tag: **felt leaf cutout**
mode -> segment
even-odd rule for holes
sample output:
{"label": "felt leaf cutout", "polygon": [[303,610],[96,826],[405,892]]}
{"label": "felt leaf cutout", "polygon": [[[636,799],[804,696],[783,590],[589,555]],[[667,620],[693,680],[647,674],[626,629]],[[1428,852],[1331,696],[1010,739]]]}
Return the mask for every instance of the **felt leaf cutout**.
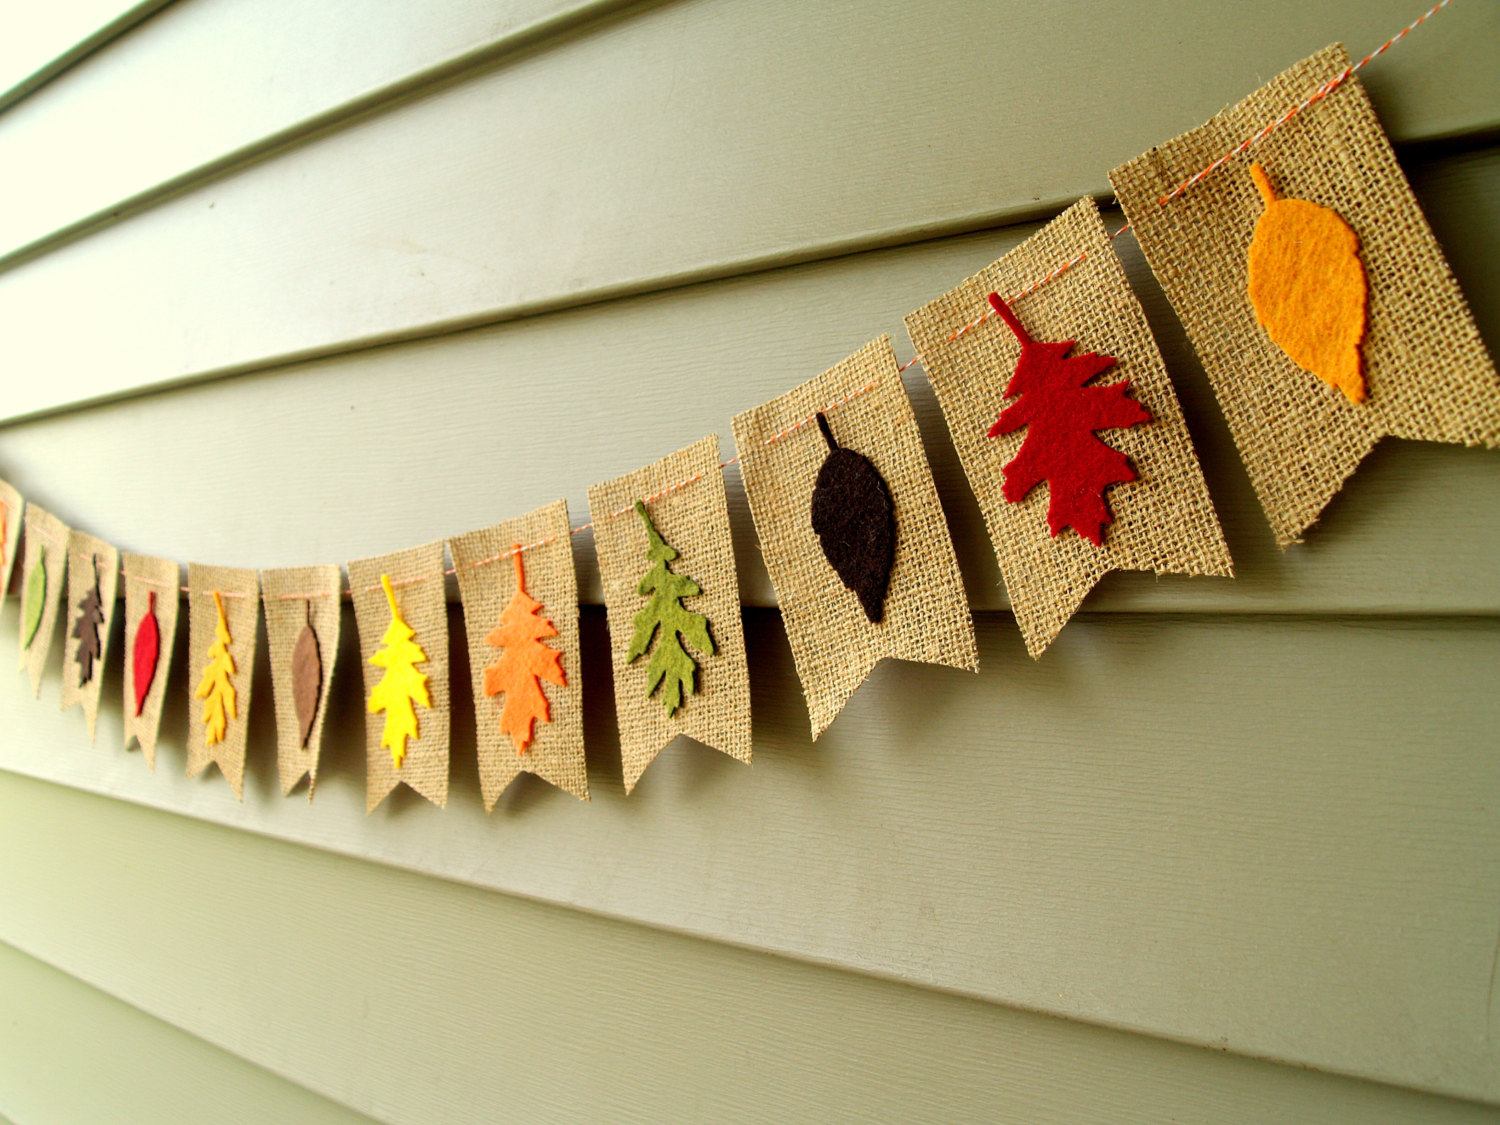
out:
{"label": "felt leaf cutout", "polygon": [[45,547],[40,547],[36,562],[27,577],[24,600],[22,628],[25,637],[24,648],[29,649],[35,639],[45,613],[47,598],[48,573]]}
{"label": "felt leaf cutout", "polygon": [[213,591],[217,615],[215,638],[208,651],[209,661],[202,678],[194,693],[194,697],[205,701],[202,714],[202,721],[206,727],[205,746],[224,743],[228,720],[236,718],[236,692],[231,679],[237,669],[228,648],[232,642],[220,593]]}
{"label": "felt leaf cutout", "polygon": [[1271,338],[1298,366],[1342,391],[1351,403],[1361,403],[1367,395],[1361,366],[1360,345],[1366,329],[1367,281],[1359,255],[1359,238],[1337,212],[1306,200],[1277,198],[1263,167],[1254,163],[1249,170],[1266,206],[1256,226],[1248,257],[1248,294],[1258,319]]}
{"label": "felt leaf cutout", "polygon": [[[8,505],[0,499],[0,574],[4,574],[8,547],[7,537],[8,531]],[[1,596],[5,591],[0,591]]]}
{"label": "felt leaf cutout", "polygon": [[811,500],[811,521],[825,557],[846,587],[855,593],[870,623],[880,623],[895,555],[896,529],[893,501],[886,481],[865,456],[836,444],[824,413],[815,416],[829,451],[818,474]]}
{"label": "felt leaf cutout", "polygon": [[414,641],[415,634],[401,616],[388,575],[382,574],[381,580],[391,613],[391,621],[382,639],[383,647],[369,659],[371,664],[385,669],[385,673],[371,692],[367,705],[368,713],[386,712],[380,747],[390,750],[394,765],[399,769],[405,760],[407,739],[420,737],[415,705],[432,708],[427,675],[416,670],[415,665],[426,662],[428,658],[421,646]]}
{"label": "felt leaf cutout", "polygon": [[75,654],[75,663],[79,666],[79,686],[89,683],[93,678],[95,661],[99,658],[101,645],[99,629],[104,620],[101,589],[99,582],[97,557],[92,562],[94,573],[94,583],[78,606],[79,615],[70,633],[79,642]]}
{"label": "felt leaf cutout", "polygon": [[672,573],[668,564],[680,554],[664,541],[650,519],[643,502],[637,501],[633,507],[645,526],[649,541],[647,557],[654,564],[638,584],[637,593],[650,599],[634,618],[634,632],[625,661],[632,662],[648,652],[659,627],[662,633],[647,667],[646,696],[650,696],[662,684],[662,705],[671,716],[682,704],[685,695],[696,692],[696,663],[683,644],[684,639],[704,655],[715,655],[716,649],[708,630],[707,617],[682,607],[681,599],[700,595],[703,591],[692,578]]}
{"label": "felt leaf cutout", "polygon": [[160,642],[160,627],[155,613],[156,603],[156,592],[151,590],[148,594],[148,607],[137,626],[132,652],[135,717],[140,716],[155,675],[158,663]]}
{"label": "felt leaf cutout", "polygon": [[1054,538],[1068,525],[1096,546],[1102,546],[1103,527],[1114,518],[1103,496],[1109,485],[1134,481],[1138,476],[1126,456],[1098,439],[1095,430],[1129,427],[1152,420],[1144,406],[1128,396],[1129,380],[1101,386],[1085,386],[1088,381],[1116,364],[1114,357],[1092,353],[1068,356],[1076,341],[1053,343],[1033,340],[998,294],[991,294],[988,301],[1020,341],[1022,350],[1004,395],[1020,399],[1005,408],[987,434],[993,438],[1026,427],[1027,433],[1015,457],[1004,466],[1004,498],[1017,504],[1044,479],[1049,485],[1048,525]]}
{"label": "felt leaf cutout", "polygon": [[517,585],[516,592],[499,619],[499,624],[486,635],[486,644],[505,649],[500,659],[484,668],[483,691],[488,698],[504,692],[505,698],[501,716],[501,731],[511,736],[518,753],[525,753],[533,737],[534,721],[551,722],[548,701],[540,686],[541,678],[559,687],[566,686],[560,652],[542,643],[543,638],[558,636],[558,631],[550,620],[539,612],[543,606],[526,592],[520,544],[515,544],[513,553]]}
{"label": "felt leaf cutout", "polygon": [[299,726],[301,746],[306,747],[314,723],[321,694],[323,671],[319,644],[312,626],[311,601],[306,602],[308,620],[299,635],[292,654],[292,695]]}

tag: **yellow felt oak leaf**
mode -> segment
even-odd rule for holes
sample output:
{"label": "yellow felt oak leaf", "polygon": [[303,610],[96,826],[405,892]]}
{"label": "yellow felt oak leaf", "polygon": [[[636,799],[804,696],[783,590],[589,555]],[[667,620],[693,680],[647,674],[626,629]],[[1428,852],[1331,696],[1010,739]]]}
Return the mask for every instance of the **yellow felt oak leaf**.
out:
{"label": "yellow felt oak leaf", "polygon": [[432,704],[428,688],[428,676],[416,670],[415,665],[428,661],[425,652],[414,640],[415,634],[401,616],[388,575],[383,574],[381,580],[391,613],[391,621],[382,639],[383,647],[370,658],[370,664],[385,669],[385,673],[370,694],[367,706],[368,713],[386,712],[381,747],[389,749],[395,766],[400,769],[406,756],[406,741],[419,737],[415,703],[431,709]]}
{"label": "yellow felt oak leaf", "polygon": [[533,737],[533,723],[551,721],[548,701],[540,686],[541,678],[559,687],[566,686],[560,652],[543,643],[544,638],[558,636],[558,631],[550,620],[539,612],[543,606],[526,592],[520,544],[513,548],[517,586],[516,593],[502,614],[496,627],[486,635],[486,644],[505,649],[501,658],[484,669],[483,691],[488,698],[504,692],[505,699],[501,714],[501,730],[512,737],[518,753],[525,753]]}
{"label": "yellow felt oak leaf", "polygon": [[224,742],[227,721],[236,718],[236,693],[231,680],[236,668],[228,647],[232,642],[220,594],[215,590],[214,597],[217,615],[214,641],[208,651],[209,663],[195,692],[195,698],[205,700],[202,719],[206,727],[205,744],[210,746]]}

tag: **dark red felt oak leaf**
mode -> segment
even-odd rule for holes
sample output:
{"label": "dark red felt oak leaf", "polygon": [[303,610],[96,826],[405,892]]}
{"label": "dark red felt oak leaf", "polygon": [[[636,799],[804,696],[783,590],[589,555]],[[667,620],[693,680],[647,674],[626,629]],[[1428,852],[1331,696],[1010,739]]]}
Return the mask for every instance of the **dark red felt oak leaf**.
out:
{"label": "dark red felt oak leaf", "polygon": [[1097,438],[1095,430],[1131,426],[1151,420],[1144,406],[1128,396],[1129,380],[1098,386],[1084,385],[1116,363],[1114,357],[1093,353],[1069,356],[1074,340],[1054,343],[1033,340],[998,294],[990,294],[989,302],[1021,342],[1022,350],[1005,395],[1019,399],[1004,409],[987,434],[992,438],[1024,428],[1028,431],[1016,456],[1005,467],[1004,497],[1018,504],[1036,485],[1046,481],[1049,487],[1048,525],[1054,538],[1068,525],[1096,546],[1102,546],[1103,526],[1114,519],[1103,495],[1109,485],[1134,481],[1138,476],[1125,455]]}

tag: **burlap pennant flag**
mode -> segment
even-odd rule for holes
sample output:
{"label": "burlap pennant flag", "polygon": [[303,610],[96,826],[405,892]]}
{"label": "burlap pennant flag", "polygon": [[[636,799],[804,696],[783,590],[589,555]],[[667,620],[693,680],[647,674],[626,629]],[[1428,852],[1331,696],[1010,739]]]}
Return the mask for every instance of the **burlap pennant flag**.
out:
{"label": "burlap pennant flag", "polygon": [[66,575],[70,529],[61,520],[34,504],[27,504],[24,513],[25,537],[19,639],[19,669],[28,671],[34,696],[39,697],[40,684],[66,590]]}
{"label": "burlap pennant flag", "polygon": [[976,637],[948,527],[888,336],[883,336],[822,375],[769,402],[734,417],[733,426],[747,496],[809,708],[813,738],[820,736],[881,658],[892,657],[978,671]]}
{"label": "burlap pennant flag", "polygon": [[14,564],[19,552],[24,502],[20,494],[7,482],[0,480],[0,598],[7,594]]}
{"label": "burlap pennant flag", "polygon": [[447,540],[463,601],[476,718],[478,761],[485,809],[492,810],[499,796],[521,772],[529,772],[585,801],[588,795],[583,723],[577,587],[566,501],[559,501],[525,515]]}
{"label": "burlap pennant flag", "polygon": [[[1099,579],[1114,568],[1206,575],[1232,575],[1232,563],[1176,396],[1140,304],[1134,295],[1093,200],[1081,200],[1009,254],[905,319],[908,330],[943,410],[959,457],[983,512],[1008,595],[1029,652],[1035,658],[1048,646]],[[1099,431],[1097,440],[1125,455],[1138,478],[1101,491],[1113,519],[1103,525],[1098,547],[1071,525],[1054,535],[1048,523],[1053,485],[1035,485],[1016,503],[1005,498],[1006,469],[1031,435],[1024,429],[988,436],[1003,410],[1018,399],[1006,397],[1023,346],[998,315],[974,322],[991,311],[988,295],[1015,296],[1066,263],[1067,270],[1009,303],[1031,338],[1050,342],[1075,341],[1071,356],[1093,353],[1114,359],[1089,384],[1129,383],[1128,397],[1142,406],[1150,421]]]}
{"label": "burlap pennant flag", "polygon": [[[1337,44],[1298,64],[1210,122],[1115,169],[1110,177],[1141,248],[1197,349],[1279,545],[1296,542],[1381,436],[1491,446],[1500,445],[1500,383],[1465,302],[1357,78],[1351,76],[1179,194],[1177,187],[1343,75],[1350,63]],[[1261,295],[1252,301],[1249,263],[1253,240],[1260,243]],[[1269,225],[1257,239],[1263,213]]]}
{"label": "burlap pennant flag", "polygon": [[255,656],[258,645],[259,603],[258,575],[255,570],[190,564],[188,568],[188,596],[190,661],[187,777],[198,777],[210,763],[216,763],[237,796],[241,798]]}
{"label": "burlap pennant flag", "polygon": [[608,618],[625,788],[628,794],[663,747],[682,733],[748,764],[752,751],[749,679],[726,494],[716,433],[631,474],[590,487],[589,500]]}
{"label": "burlap pennant flag", "polygon": [[94,742],[103,674],[115,612],[120,563],[118,551],[108,543],[75,529],[70,532],[68,594],[64,615],[64,657],[62,673],[61,710],[80,705],[84,711],[90,742]]}
{"label": "burlap pennant flag", "polygon": [[277,727],[278,771],[283,796],[289,794],[304,776],[309,780],[308,797],[311,801],[315,790],[323,730],[340,635],[342,578],[337,564],[263,570],[261,580]]}
{"label": "burlap pennant flag", "polygon": [[367,811],[373,811],[398,784],[403,782],[440,807],[446,805],[449,773],[450,695],[447,613],[442,540],[347,564],[359,635],[366,699]]}
{"label": "burlap pennant flag", "polygon": [[124,746],[128,750],[133,739],[139,743],[149,768],[154,769],[154,757],[178,626],[180,603],[180,571],[175,560],[128,553],[122,555],[125,591]]}

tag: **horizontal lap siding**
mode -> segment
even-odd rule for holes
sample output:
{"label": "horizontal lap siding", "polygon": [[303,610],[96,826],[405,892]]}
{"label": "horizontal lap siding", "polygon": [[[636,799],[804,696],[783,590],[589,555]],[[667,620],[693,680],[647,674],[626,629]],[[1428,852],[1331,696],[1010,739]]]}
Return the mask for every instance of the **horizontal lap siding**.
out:
{"label": "horizontal lap siding", "polygon": [[[1411,16],[1407,0],[1325,5],[1155,3],[1131,8],[1129,24],[1085,4],[1023,5],[996,16],[991,4],[953,1],[939,9],[893,0],[858,7],[800,5],[793,19],[776,0],[682,0],[588,27],[341,126],[0,273],[0,327],[13,361],[38,377],[7,397],[8,416],[368,341],[411,335],[776,264],[1048,214],[1085,193],[1107,193],[1107,169],[1199,121],[1330,39],[1366,28],[1371,45]],[[1448,16],[1402,47],[1447,81],[1440,92],[1423,81],[1389,87],[1393,108],[1417,97],[1414,137],[1496,126],[1500,76],[1487,62],[1500,38],[1500,16],[1478,3]]]}
{"label": "horizontal lap siding", "polygon": [[[0,1111],[20,1125],[68,1118],[134,1081],[144,1108],[222,1087],[249,1119],[494,1120],[974,1120],[1469,1121],[1494,1111],[1393,1086],[1500,1101],[1493,977],[1500,940],[1497,722],[1500,456],[1388,441],[1373,453],[1302,547],[1276,552],[1191,349],[1128,238],[1118,243],[1168,359],[1238,566],[1235,582],[1113,575],[1039,664],[1023,653],[978,515],[919,367],[907,376],[981,628],[981,675],[886,664],[815,747],[738,483],[729,481],[753,676],[756,765],[680,742],[623,798],[592,541],[579,537],[591,805],[524,778],[487,818],[479,802],[461,633],[455,630],[454,797],[444,813],[406,795],[363,815],[363,712],[349,619],[316,804],[277,796],[264,655],[243,805],[217,775],[184,778],[185,652],[179,653],[157,774],[119,747],[120,664],[109,667],[97,747],[55,707],[59,655],[33,704],[19,676],[0,676],[0,951],[16,1057],[0,1062]],[[1329,39],[1361,54],[1413,15],[1408,0],[1320,5],[1166,3],[1121,14],[1085,4],[889,3],[811,10],[716,0],[288,6],[180,0],[0,114],[0,163],[17,169],[0,222],[0,322],[5,369],[0,434],[0,474],[66,518],[129,549],[253,567],[344,560],[464,531],[565,496],[582,523],[587,487],[718,430],[729,456],[728,419],[890,331],[908,358],[901,316],[1013,246],[1122,159],[1191,125]],[[1489,340],[1500,340],[1500,150],[1482,147],[1500,120],[1500,10],[1460,3],[1365,73],[1385,122],[1408,147],[1402,157]],[[116,1045],[136,1038],[193,1073],[180,1089]],[[86,1049],[109,1061],[70,1090],[58,1079]],[[394,464],[373,504],[367,480],[375,451]],[[226,494],[213,465],[247,466],[252,476]],[[495,439],[520,411],[537,423],[525,436]],[[6,1101],[7,1074],[22,1075],[33,1102]],[[14,597],[0,609],[0,640],[17,629]],[[67,1017],[94,1038],[62,1042]]]}
{"label": "horizontal lap siding", "polygon": [[[77,714],[55,712],[50,689],[32,705],[21,677],[0,677],[0,700],[14,729],[0,747],[0,766],[256,831],[547,901],[1050,1012],[1409,1085],[1499,1098],[1486,992],[1496,948],[1495,855],[1500,854],[1500,764],[1492,753],[1500,627],[1492,620],[1426,621],[1106,615],[1075,620],[1040,663],[1027,659],[1009,614],[981,617],[979,675],[901,663],[884,664],[815,747],[777,614],[747,614],[757,755],[751,768],[685,741],[661,757],[628,800],[621,791],[602,615],[585,614],[583,674],[593,802],[585,805],[528,777],[487,818],[478,799],[470,720],[455,728],[453,794],[445,811],[404,792],[368,818],[363,811],[362,711],[352,642],[343,655],[315,803],[278,796],[269,713],[255,723],[243,805],[219,776],[183,777],[187,700],[179,676],[155,773],[118,748],[118,674],[107,682],[97,748],[89,749]],[[459,714],[468,708],[461,662],[454,673]]]}
{"label": "horizontal lap siding", "polygon": [[[1446,1125],[1494,1120],[1485,1107],[1151,1039],[756,954],[407,874],[0,774],[0,844],[11,854],[43,835],[57,838],[48,868],[1,866],[6,941],[44,953],[54,964],[237,1054],[392,1125],[444,1122],[810,1122],[864,1120],[1032,1125],[1039,1121],[1155,1125],[1160,1122]],[[259,1121],[299,1120],[268,1101]],[[16,1125],[57,1121],[61,1114],[17,1119]]]}

